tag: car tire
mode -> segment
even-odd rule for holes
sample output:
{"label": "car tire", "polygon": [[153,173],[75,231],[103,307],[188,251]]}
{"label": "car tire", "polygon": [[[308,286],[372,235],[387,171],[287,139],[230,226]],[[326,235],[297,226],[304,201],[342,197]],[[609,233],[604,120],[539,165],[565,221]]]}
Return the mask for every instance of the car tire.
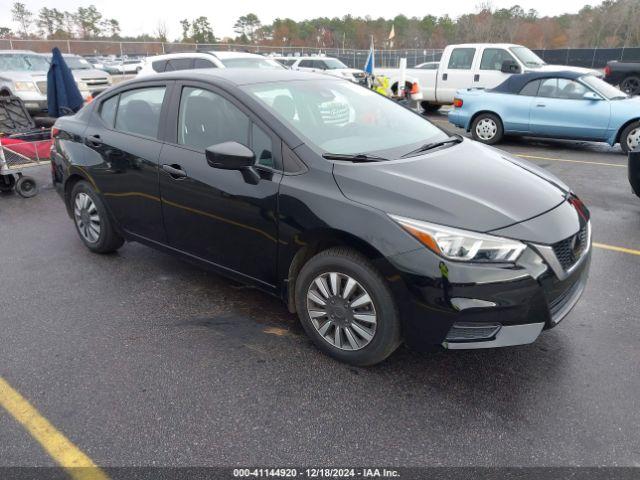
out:
{"label": "car tire", "polygon": [[24,198],[31,198],[37,195],[38,191],[38,187],[36,181],[32,177],[20,175],[15,185],[15,189],[18,194]]}
{"label": "car tire", "polygon": [[426,113],[436,112],[436,111],[440,110],[441,106],[442,105],[434,104],[430,103],[426,101],[422,101],[420,104],[421,107],[423,112]]}
{"label": "car tire", "polygon": [[344,247],[335,247],[321,252],[310,259],[302,268],[296,280],[295,291],[296,308],[304,330],[320,350],[332,357],[348,364],[359,366],[370,366],[383,361],[397,349],[401,342],[399,315],[390,289],[382,276],[365,257],[354,250]]}
{"label": "car tire", "polygon": [[471,127],[471,131],[473,139],[482,143],[490,145],[496,144],[502,140],[504,135],[503,125],[501,119],[496,115],[492,113],[481,113],[473,120]]}
{"label": "car tire", "polygon": [[640,95],[640,77],[636,76],[627,76],[620,84],[620,89],[624,92],[630,95]]}
{"label": "car tire", "polygon": [[100,198],[89,184],[84,181],[79,181],[72,188],[69,202],[73,220],[81,240],[90,251],[101,254],[114,252],[123,245],[124,239],[115,231],[113,222]]}
{"label": "car tire", "polygon": [[640,121],[635,121],[630,124],[621,132],[620,139],[620,145],[624,154],[628,154],[632,150],[640,148]]}

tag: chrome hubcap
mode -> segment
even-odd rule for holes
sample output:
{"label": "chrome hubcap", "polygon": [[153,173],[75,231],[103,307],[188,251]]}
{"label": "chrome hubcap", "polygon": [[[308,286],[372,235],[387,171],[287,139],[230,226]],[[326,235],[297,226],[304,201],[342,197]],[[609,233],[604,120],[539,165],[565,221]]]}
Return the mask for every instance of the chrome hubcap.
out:
{"label": "chrome hubcap", "polygon": [[312,282],[307,291],[307,311],[314,326],[323,339],[333,346],[343,350],[358,350],[363,348],[371,342],[375,335],[377,324],[376,310],[372,298],[360,283],[348,275],[336,272],[328,272],[320,275]]}
{"label": "chrome hubcap", "polygon": [[497,125],[492,119],[486,118],[481,120],[480,120],[476,126],[476,132],[477,136],[483,140],[490,140],[496,135],[497,131]]}
{"label": "chrome hubcap", "polygon": [[101,228],[100,218],[96,207],[90,196],[83,192],[81,192],[76,197],[74,203],[74,217],[78,230],[83,238],[90,243],[96,243],[99,239]]}
{"label": "chrome hubcap", "polygon": [[627,144],[629,148],[629,150],[635,150],[640,144],[640,127],[634,129],[628,134],[627,139]]}

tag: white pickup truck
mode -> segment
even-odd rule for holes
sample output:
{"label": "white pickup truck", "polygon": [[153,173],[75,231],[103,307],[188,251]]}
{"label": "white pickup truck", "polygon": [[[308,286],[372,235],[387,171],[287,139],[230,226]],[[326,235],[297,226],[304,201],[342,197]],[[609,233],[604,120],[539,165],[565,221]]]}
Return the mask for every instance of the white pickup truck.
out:
{"label": "white pickup truck", "polygon": [[[452,104],[456,90],[468,88],[493,88],[501,83],[512,74],[535,71],[553,71],[562,70],[579,71],[602,77],[601,72],[585,68],[547,64],[528,48],[520,45],[510,44],[467,44],[449,45],[444,50],[437,69],[415,68],[405,69],[405,86],[410,89],[413,83],[418,82],[422,96],[420,104],[424,110],[437,110],[442,105]],[[392,90],[396,89],[400,76],[399,69],[376,69],[375,73],[389,77]]]}

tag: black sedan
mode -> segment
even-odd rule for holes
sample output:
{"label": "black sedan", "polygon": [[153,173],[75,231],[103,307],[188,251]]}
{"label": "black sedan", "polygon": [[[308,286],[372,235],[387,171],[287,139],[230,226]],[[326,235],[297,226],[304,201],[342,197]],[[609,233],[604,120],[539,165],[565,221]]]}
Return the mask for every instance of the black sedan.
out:
{"label": "black sedan", "polygon": [[384,360],[404,341],[418,350],[440,346],[451,349],[499,347],[533,342],[542,330],[556,326],[581,297],[588,274],[591,241],[589,211],[567,186],[547,172],[496,149],[456,136],[452,137],[422,117],[369,90],[349,82],[301,72],[234,70],[179,71],[126,82],[105,92],[76,115],[56,121],[52,159],[53,180],[85,246],[96,253],[114,252],[126,241],[137,241],[186,259],[281,297],[319,348],[337,359],[356,365],[370,365]]}

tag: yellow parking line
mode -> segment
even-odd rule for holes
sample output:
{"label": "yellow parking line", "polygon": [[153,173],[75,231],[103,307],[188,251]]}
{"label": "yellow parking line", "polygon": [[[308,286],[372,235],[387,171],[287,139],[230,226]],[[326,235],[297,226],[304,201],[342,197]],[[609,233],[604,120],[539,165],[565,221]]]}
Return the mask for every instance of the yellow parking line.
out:
{"label": "yellow parking line", "polygon": [[0,405],[38,441],[51,458],[67,471],[70,477],[76,480],[108,480],[108,476],[88,457],[60,432],[45,418],[18,392],[11,387],[4,379],[0,376]]}
{"label": "yellow parking line", "polygon": [[605,244],[599,243],[594,242],[592,246],[603,249],[608,250],[640,256],[640,250],[633,249]]}
{"label": "yellow parking line", "polygon": [[536,156],[524,154],[514,154],[515,156],[527,159],[531,159],[551,161],[555,161],[575,163],[588,164],[617,167],[623,168],[627,168],[627,164],[619,164],[600,162],[585,161],[579,160],[568,159],[552,158],[548,157]]}

